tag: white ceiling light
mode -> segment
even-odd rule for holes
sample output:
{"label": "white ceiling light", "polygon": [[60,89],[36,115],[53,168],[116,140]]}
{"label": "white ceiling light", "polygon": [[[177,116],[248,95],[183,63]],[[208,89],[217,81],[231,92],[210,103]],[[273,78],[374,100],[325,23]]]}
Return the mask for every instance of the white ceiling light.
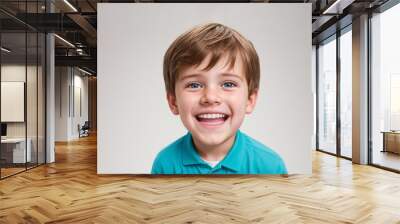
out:
{"label": "white ceiling light", "polygon": [[56,34],[54,34],[56,37],[68,45],[74,48],[75,48],[75,45],[74,45],[65,39],[60,36]]}
{"label": "white ceiling light", "polygon": [[3,51],[7,53],[10,53],[12,51],[6,48],[2,47],[1,46],[1,51]]}
{"label": "white ceiling light", "polygon": [[92,76],[92,74],[87,71],[82,69],[78,67],[78,71],[79,70],[84,73],[89,75]]}
{"label": "white ceiling light", "polygon": [[324,11],[322,14],[342,14],[344,9],[354,2],[356,0],[337,0],[325,10]]}
{"label": "white ceiling light", "polygon": [[83,50],[81,48],[77,48],[76,51],[79,55],[83,55]]}
{"label": "white ceiling light", "polygon": [[67,1],[69,0],[64,0],[64,1],[74,12],[78,12],[78,10],[69,2]]}

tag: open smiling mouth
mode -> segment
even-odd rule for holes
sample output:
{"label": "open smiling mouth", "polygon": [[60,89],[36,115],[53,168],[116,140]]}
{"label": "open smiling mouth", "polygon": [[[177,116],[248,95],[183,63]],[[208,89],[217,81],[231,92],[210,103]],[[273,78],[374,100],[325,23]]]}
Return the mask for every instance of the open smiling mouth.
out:
{"label": "open smiling mouth", "polygon": [[195,116],[197,121],[198,121],[202,124],[209,126],[209,125],[213,126],[223,124],[229,117],[229,115],[220,113],[207,113],[205,114],[200,114]]}

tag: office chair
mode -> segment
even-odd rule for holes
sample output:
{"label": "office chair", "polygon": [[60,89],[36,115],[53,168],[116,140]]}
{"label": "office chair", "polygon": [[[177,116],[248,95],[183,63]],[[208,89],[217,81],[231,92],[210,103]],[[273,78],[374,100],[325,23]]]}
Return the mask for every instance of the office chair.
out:
{"label": "office chair", "polygon": [[88,133],[90,128],[89,121],[85,121],[84,125],[81,127],[80,128],[78,124],[79,134],[79,138],[82,137],[86,137],[90,134]]}

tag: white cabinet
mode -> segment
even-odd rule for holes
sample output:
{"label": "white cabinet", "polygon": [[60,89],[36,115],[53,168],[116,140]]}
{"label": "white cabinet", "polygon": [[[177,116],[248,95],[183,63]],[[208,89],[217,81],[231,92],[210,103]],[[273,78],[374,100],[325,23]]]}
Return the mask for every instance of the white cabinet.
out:
{"label": "white cabinet", "polygon": [[[12,147],[12,163],[20,163],[31,162],[32,160],[32,155],[31,150],[32,146],[32,142],[30,138],[27,139],[27,143],[26,152],[25,149],[25,138],[8,138],[6,139],[2,139],[1,142],[2,145],[7,145],[7,147]],[[24,160],[27,159],[26,161]]]}

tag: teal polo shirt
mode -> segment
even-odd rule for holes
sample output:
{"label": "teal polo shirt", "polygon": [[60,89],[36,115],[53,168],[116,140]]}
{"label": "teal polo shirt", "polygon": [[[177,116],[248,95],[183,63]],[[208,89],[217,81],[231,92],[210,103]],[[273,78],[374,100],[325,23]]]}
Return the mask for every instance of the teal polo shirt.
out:
{"label": "teal polo shirt", "polygon": [[153,163],[151,174],[156,174],[287,174],[287,170],[283,160],[276,152],[261,143],[238,130],[236,134],[234,143],[226,156],[213,168],[199,156],[194,146],[191,133],[189,132],[185,135],[169,145],[161,151],[158,154]]}

